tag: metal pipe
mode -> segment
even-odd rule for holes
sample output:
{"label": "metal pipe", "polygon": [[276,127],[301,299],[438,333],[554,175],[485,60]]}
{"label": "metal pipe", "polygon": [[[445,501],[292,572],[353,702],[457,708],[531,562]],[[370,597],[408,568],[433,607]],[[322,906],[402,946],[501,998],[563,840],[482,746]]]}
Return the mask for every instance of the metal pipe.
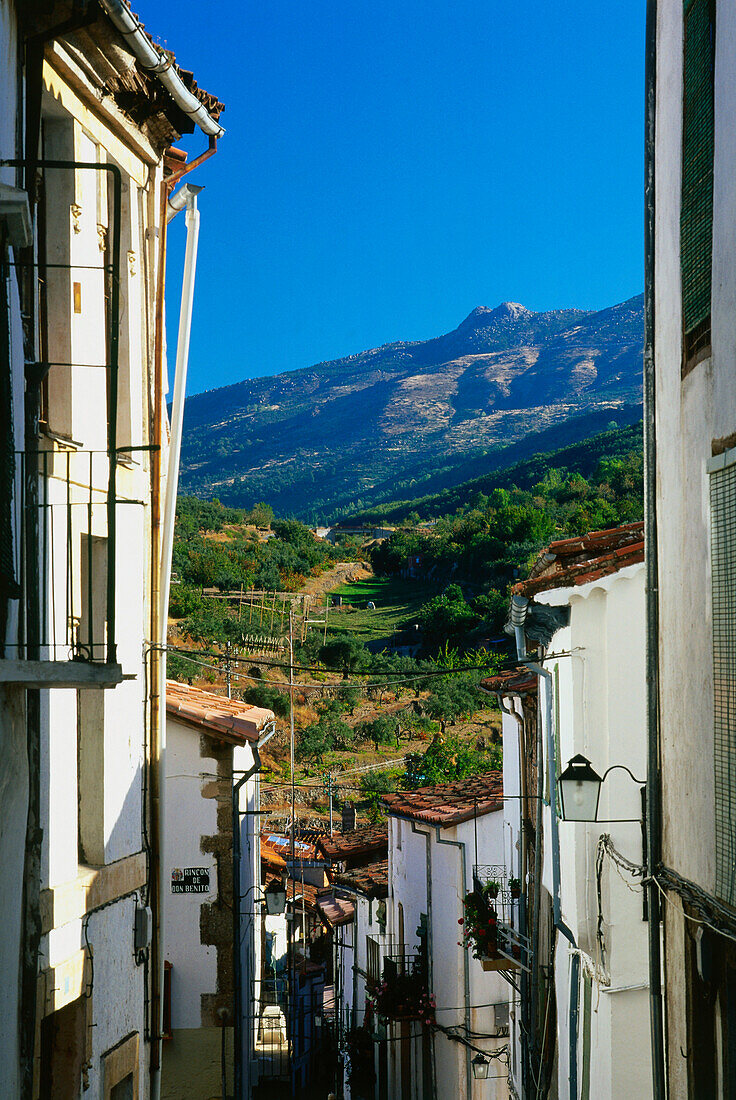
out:
{"label": "metal pipe", "polygon": [[657,22],[657,0],[647,0],[645,51],[645,274],[643,384],[644,414],[644,497],[646,593],[647,767],[646,805],[647,809],[647,870],[650,1018],[653,1100],[664,1100],[667,1094],[664,1045],[665,1026],[661,980],[661,925],[659,892],[653,877],[662,858],[661,828],[660,743],[659,714],[659,634],[656,434],[655,319],[655,173]]}
{"label": "metal pipe", "polygon": [[243,1012],[242,997],[241,922],[241,876],[240,791],[250,778],[261,769],[260,749],[275,733],[275,722],[268,724],[258,742],[252,746],[253,764],[237,781],[232,787],[232,840],[233,862],[232,876],[233,948],[233,982],[234,986],[233,1025],[234,1100],[242,1100],[243,1094],[242,1049],[242,1018]]}
{"label": "metal pipe", "polygon": [[[518,729],[518,739],[521,804],[519,808],[519,838],[521,847],[520,866],[520,881],[525,887],[520,908],[520,916],[524,933],[529,936],[527,899],[528,895],[527,875],[528,871],[528,831],[525,827],[524,814],[529,814],[528,791],[526,768],[526,725],[523,712],[519,714],[514,706],[507,708],[504,704],[504,696],[498,691],[497,700],[501,711],[515,719]],[[529,1076],[529,1042],[531,1034],[530,1020],[529,975],[525,968],[521,971],[520,984],[521,1009],[523,1025],[521,1031],[522,1090],[526,1093]],[[535,893],[539,890],[535,882]]]}
{"label": "metal pipe", "polygon": [[[433,981],[433,948],[432,939],[433,917],[432,872],[431,841],[431,835],[416,827],[415,821],[411,820],[410,822],[413,833],[425,837],[426,885],[427,909],[427,975],[428,991],[431,996],[434,992]],[[432,1098],[437,1096],[436,1077],[436,1067],[434,1041],[434,1032],[431,1039],[431,1070],[432,1074],[431,1093]]]}
{"label": "metal pipe", "polygon": [[[464,1012],[466,1032],[469,1036],[472,1030],[472,1021],[470,1003],[470,980],[468,950],[463,950],[464,1004]],[[452,846],[460,850],[461,871],[462,879],[462,898],[468,887],[466,853],[466,847],[464,842],[442,839],[440,826],[435,826],[435,830],[437,843],[441,845]],[[471,1060],[471,1047],[465,1046],[466,1060],[466,1092],[467,1100],[472,1100],[472,1084],[473,1078]]]}
{"label": "metal pipe", "polygon": [[122,0],[99,0],[102,9],[122,36],[144,70],[156,76],[177,105],[206,135],[217,138],[225,132],[222,126],[209,114],[204,105],[184,84],[169,56],[156,48],[136,16]]}
{"label": "metal pipe", "polygon": [[[167,642],[168,608],[184,403],[188,362],[199,228],[199,214],[196,204],[196,193],[192,192],[187,195],[187,234],[182,289],[165,498],[164,503],[161,543],[158,622],[159,632],[158,642],[164,655]],[[159,1044],[163,1033],[163,997],[159,994],[163,988],[165,883],[166,868],[164,858],[166,829],[165,812],[166,722],[162,719],[159,726],[157,764],[159,782],[157,791],[159,864],[158,869],[158,900],[160,937],[157,1017]],[[159,662],[159,700],[165,700],[166,688],[166,657]],[[160,1095],[160,1057],[156,1067],[153,1086],[154,1100]]]}

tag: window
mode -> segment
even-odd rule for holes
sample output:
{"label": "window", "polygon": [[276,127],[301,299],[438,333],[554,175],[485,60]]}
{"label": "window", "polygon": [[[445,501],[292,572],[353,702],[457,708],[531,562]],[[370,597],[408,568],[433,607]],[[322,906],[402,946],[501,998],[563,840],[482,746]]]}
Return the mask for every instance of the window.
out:
{"label": "window", "polygon": [[683,133],[682,148],[682,182],[680,242],[684,344],[683,375],[711,353],[711,284],[713,209],[715,16],[715,0],[685,0],[684,13]]}
{"label": "window", "polygon": [[736,449],[710,460],[712,620],[713,644],[715,824],[716,874],[715,893],[722,900],[732,906],[736,905]]}

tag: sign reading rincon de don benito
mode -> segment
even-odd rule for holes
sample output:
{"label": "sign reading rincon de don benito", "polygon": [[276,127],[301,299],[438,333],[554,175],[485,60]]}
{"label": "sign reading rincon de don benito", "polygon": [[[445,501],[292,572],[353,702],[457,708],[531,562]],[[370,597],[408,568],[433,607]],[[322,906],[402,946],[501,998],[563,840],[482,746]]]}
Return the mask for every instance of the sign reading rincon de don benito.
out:
{"label": "sign reading rincon de don benito", "polygon": [[209,867],[192,867],[190,868],[173,868],[171,874],[171,893],[209,893]]}

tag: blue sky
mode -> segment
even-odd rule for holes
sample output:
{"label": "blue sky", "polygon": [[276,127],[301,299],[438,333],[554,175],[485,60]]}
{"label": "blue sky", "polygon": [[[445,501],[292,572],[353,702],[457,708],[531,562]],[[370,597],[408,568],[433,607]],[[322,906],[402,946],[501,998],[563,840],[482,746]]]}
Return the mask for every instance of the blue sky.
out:
{"label": "blue sky", "polygon": [[[452,329],[476,306],[514,299],[536,310],[566,307],[602,308],[642,291],[643,60],[644,3],[624,0],[615,5],[568,2],[443,0],[270,0],[266,2],[133,0],[149,31],[175,52],[181,65],[226,103],[219,154],[197,172],[202,222],[188,392],[313,364],[396,339],[423,339]],[[175,337],[184,225],[182,217],[172,223],[168,303],[171,341]],[[195,153],[205,145],[200,134],[181,143]]]}

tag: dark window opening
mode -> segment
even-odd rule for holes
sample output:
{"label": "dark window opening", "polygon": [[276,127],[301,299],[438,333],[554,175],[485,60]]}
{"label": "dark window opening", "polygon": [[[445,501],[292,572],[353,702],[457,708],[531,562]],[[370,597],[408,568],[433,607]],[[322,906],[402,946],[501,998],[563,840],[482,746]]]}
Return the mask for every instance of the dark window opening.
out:
{"label": "dark window opening", "polygon": [[683,376],[710,353],[711,335],[712,244],[713,232],[714,97],[715,29],[715,0],[686,0],[684,8],[684,47],[682,181],[680,237],[683,331]]}

